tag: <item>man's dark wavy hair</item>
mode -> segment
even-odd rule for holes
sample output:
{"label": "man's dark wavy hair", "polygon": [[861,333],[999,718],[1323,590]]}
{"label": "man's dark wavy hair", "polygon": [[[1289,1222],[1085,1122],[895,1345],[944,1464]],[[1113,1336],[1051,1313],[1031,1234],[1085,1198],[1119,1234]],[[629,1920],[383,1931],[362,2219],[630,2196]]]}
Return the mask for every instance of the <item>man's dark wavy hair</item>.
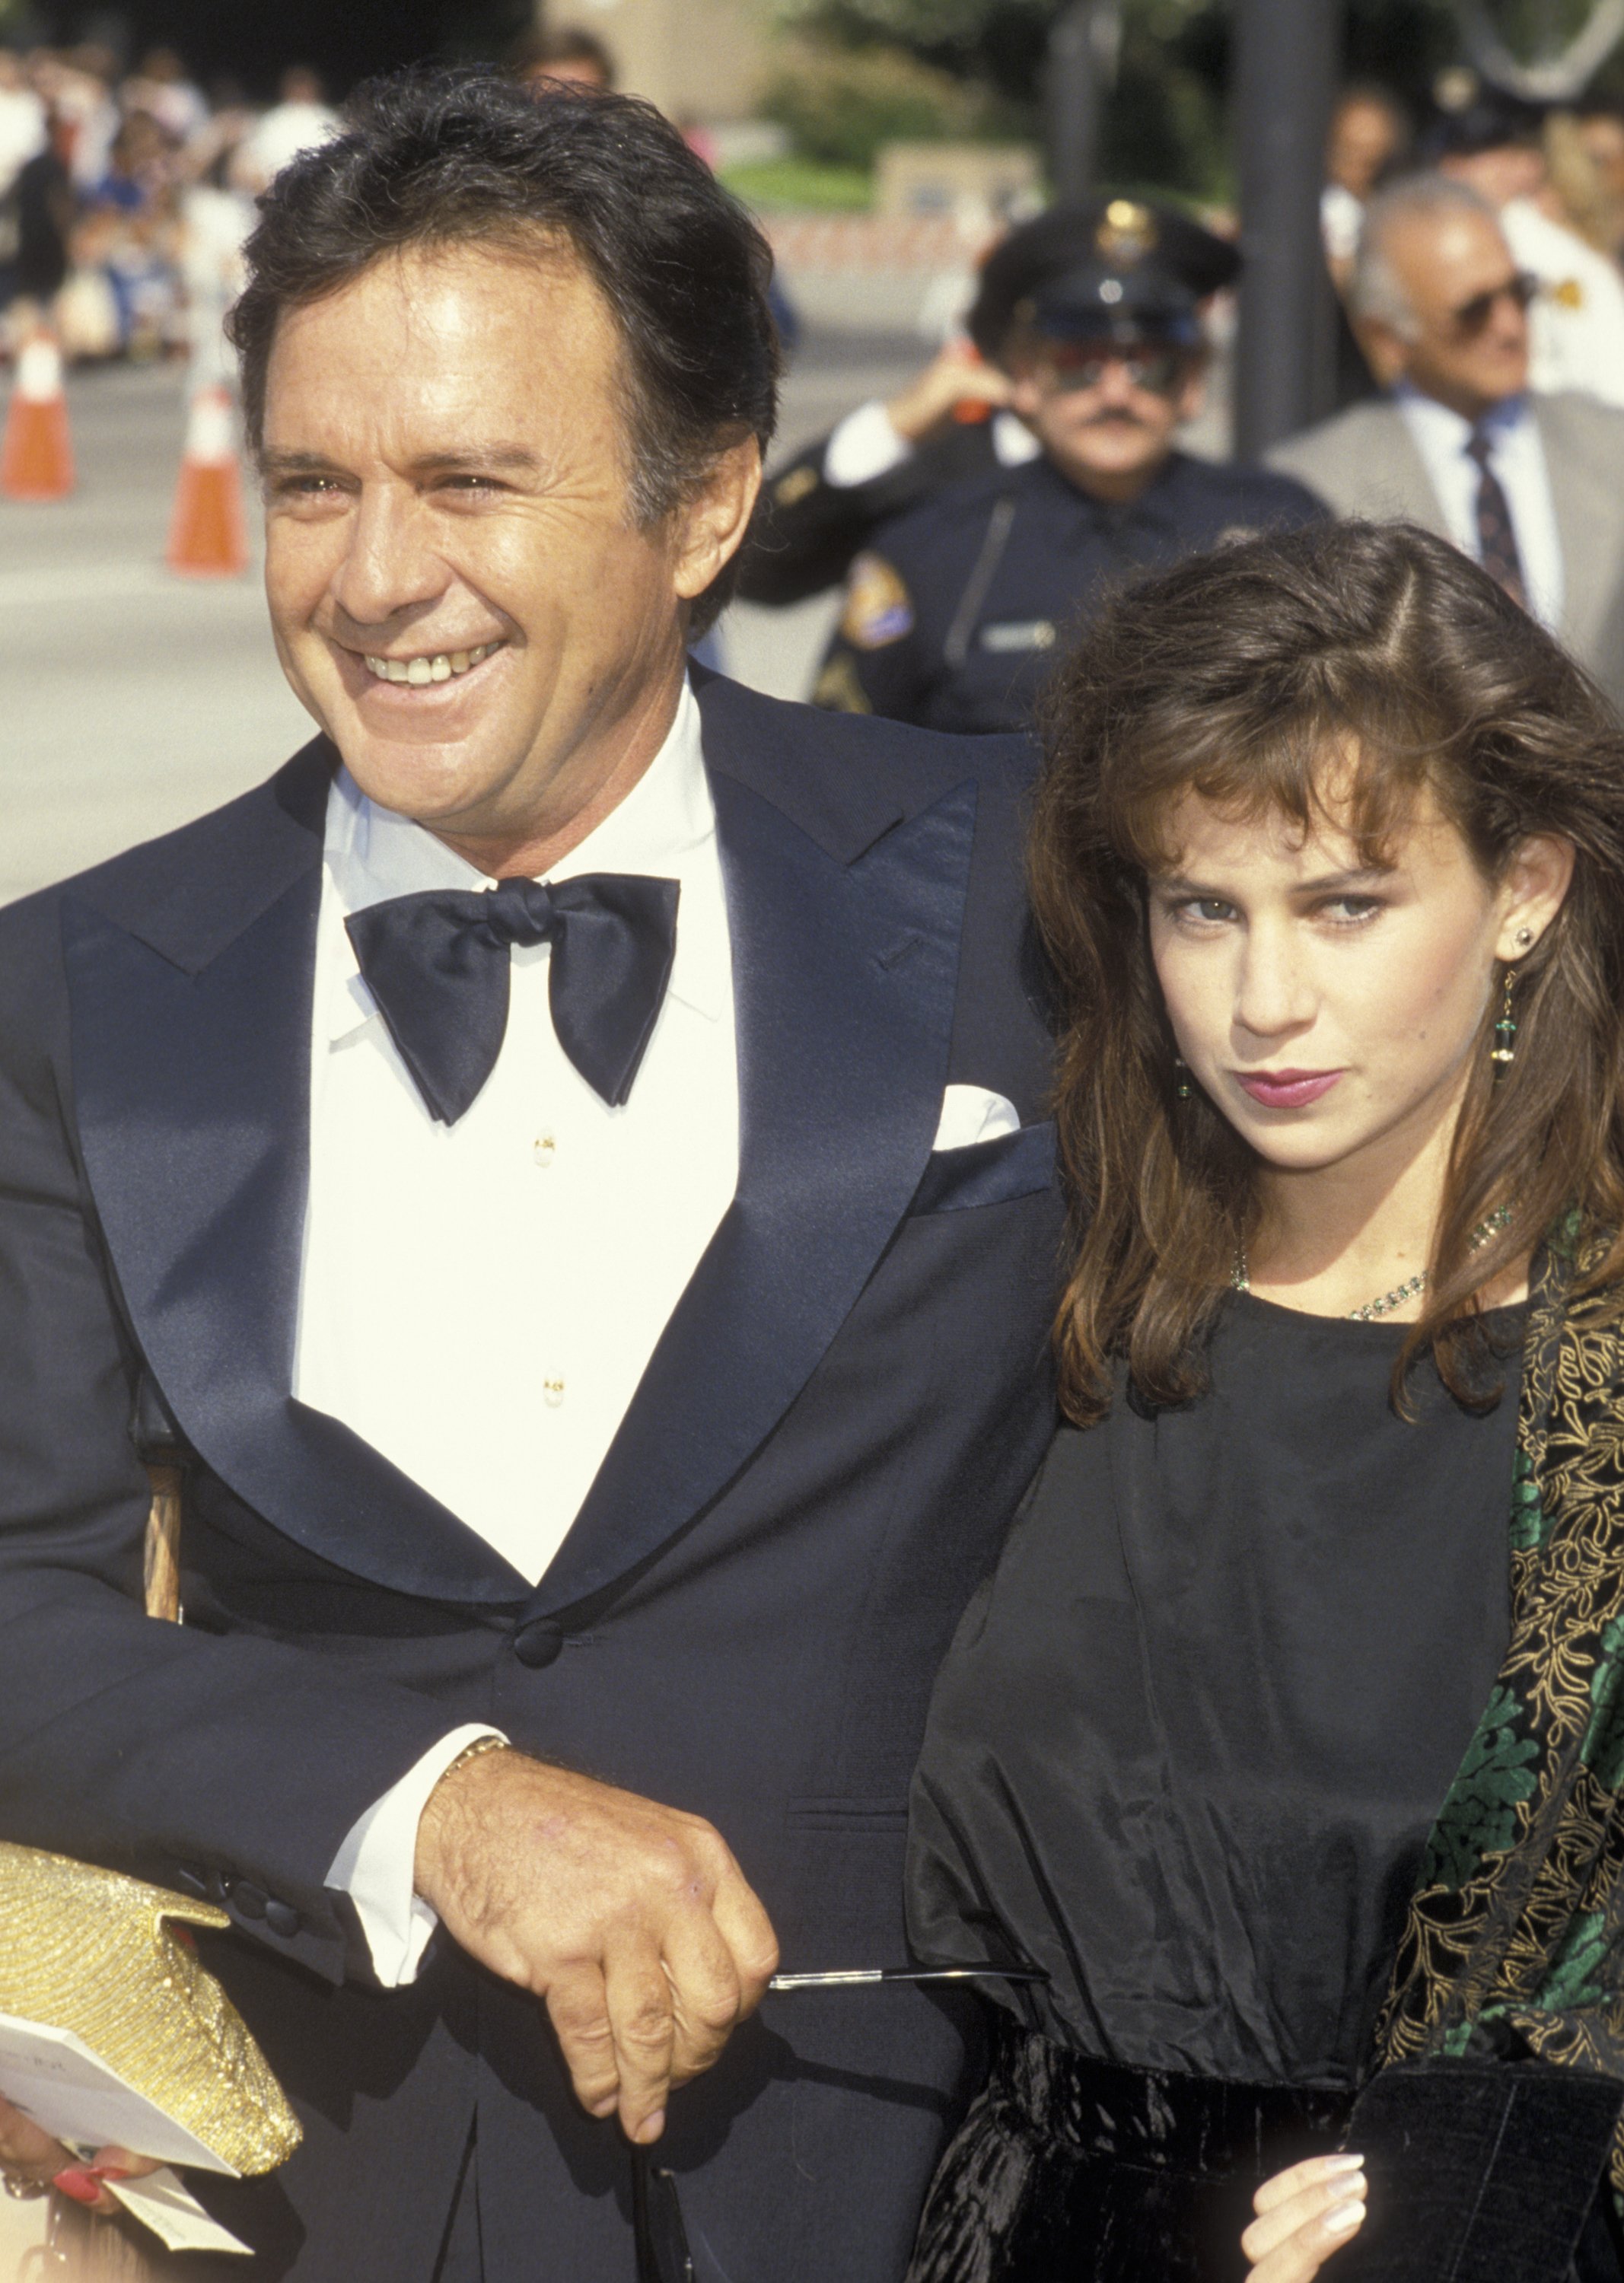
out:
{"label": "man's dark wavy hair", "polygon": [[[246,425],[256,451],[262,439],[267,370],[277,326],[285,312],[340,291],[379,257],[402,249],[471,243],[523,251],[566,242],[609,303],[623,337],[631,504],[641,523],[655,523],[674,509],[722,451],[753,433],[765,451],[775,425],[780,354],[768,297],[772,253],[753,222],[654,107],[626,96],[558,87],[540,97],[487,69],[413,69],[369,82],[350,99],[343,134],[295,159],[264,194],[246,250],[249,281],[229,321],[240,357]],[[731,565],[693,608],[693,632],[711,623],[731,591]]]}

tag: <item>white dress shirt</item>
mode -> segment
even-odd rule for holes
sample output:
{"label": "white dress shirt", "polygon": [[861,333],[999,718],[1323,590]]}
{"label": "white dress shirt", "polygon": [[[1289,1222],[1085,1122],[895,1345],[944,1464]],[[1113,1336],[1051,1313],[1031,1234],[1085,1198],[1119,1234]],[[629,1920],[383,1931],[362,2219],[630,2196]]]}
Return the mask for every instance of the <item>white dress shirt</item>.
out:
{"label": "white dress shirt", "polygon": [[[1536,423],[1525,397],[1516,396],[1495,406],[1482,424],[1490,441],[1489,463],[1505,495],[1531,612],[1548,629],[1559,630],[1565,603],[1564,561],[1546,458]],[[1481,472],[1466,448],[1474,432],[1472,425],[1452,409],[1402,383],[1394,395],[1425,466],[1452,542],[1475,561],[1480,555],[1476,505]]]}
{"label": "white dress shirt", "polygon": [[[316,965],[310,1092],[310,1168],[293,1383],[297,1399],[341,1420],[483,1537],[527,1580],[540,1580],[576,1516],[657,1343],[736,1191],[739,1118],[732,974],[724,887],[695,701],[685,687],[671,732],[648,770],[618,807],[545,877],[560,880],[595,871],[645,873],[680,881],[675,953],[669,987],[627,1104],[611,1109],[574,1070],[554,1035],[548,998],[549,946],[512,949],[508,1030],[490,1080],[454,1127],[432,1118],[376,1009],[342,924],[347,914],[394,896],[444,885],[479,890],[494,884],[421,826],[371,803],[342,770],[330,795]],[[456,1729],[356,1823],[333,1861],[327,1883],[351,1894],[385,1986],[411,1979],[434,1919],[410,1892],[418,1818],[435,1780],[481,1725]]]}
{"label": "white dress shirt", "polygon": [[1616,406],[1624,406],[1624,283],[1614,262],[1528,199],[1518,198],[1501,209],[1500,222],[1517,266],[1538,278],[1542,289],[1529,313],[1530,386],[1538,393],[1579,390]]}

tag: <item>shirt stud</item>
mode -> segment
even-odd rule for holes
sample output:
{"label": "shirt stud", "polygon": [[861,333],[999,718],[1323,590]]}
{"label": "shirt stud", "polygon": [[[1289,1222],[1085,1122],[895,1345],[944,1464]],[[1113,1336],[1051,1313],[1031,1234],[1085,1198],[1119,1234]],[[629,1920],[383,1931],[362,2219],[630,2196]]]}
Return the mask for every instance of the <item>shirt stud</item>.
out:
{"label": "shirt stud", "polygon": [[549,1132],[537,1135],[533,1145],[533,1157],[536,1166],[544,1168],[550,1166],[554,1162],[557,1146],[555,1135]]}
{"label": "shirt stud", "polygon": [[544,1379],[543,1383],[543,1399],[548,1406],[557,1408],[563,1404],[565,1393],[565,1381],[560,1377]]}

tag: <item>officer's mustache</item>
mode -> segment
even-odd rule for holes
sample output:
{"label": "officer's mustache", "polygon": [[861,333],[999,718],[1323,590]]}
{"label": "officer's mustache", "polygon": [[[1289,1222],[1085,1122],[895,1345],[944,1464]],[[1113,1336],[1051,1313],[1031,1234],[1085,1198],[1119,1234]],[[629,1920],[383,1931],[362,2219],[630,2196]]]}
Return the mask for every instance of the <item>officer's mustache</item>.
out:
{"label": "officer's mustache", "polygon": [[1128,408],[1110,407],[1087,417],[1081,425],[1090,428],[1118,425],[1125,425],[1136,429],[1147,428],[1148,424]]}

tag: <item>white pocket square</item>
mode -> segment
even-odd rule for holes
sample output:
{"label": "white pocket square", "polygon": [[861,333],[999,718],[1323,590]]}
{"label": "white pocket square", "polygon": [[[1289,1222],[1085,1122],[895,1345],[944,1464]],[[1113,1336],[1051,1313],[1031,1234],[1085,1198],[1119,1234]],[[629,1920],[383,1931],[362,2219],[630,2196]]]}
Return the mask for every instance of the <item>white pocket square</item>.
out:
{"label": "white pocket square", "polygon": [[933,1153],[971,1147],[1019,1130],[1021,1120],[1012,1103],[1001,1095],[972,1085],[949,1085],[945,1088],[940,1120],[933,1147]]}

